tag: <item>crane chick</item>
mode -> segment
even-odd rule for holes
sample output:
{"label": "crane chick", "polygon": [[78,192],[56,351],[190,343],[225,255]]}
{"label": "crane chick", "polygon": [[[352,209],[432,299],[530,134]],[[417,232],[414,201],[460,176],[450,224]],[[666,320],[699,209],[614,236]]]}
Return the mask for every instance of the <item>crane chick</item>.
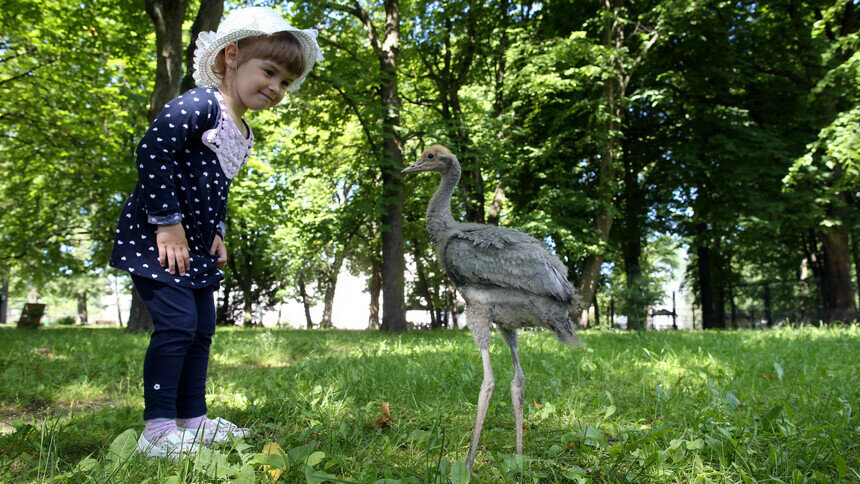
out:
{"label": "crane chick", "polygon": [[516,454],[522,454],[523,412],[525,379],[517,352],[518,343],[516,328],[542,326],[552,330],[560,342],[572,346],[580,343],[573,332],[569,317],[570,310],[578,303],[578,295],[568,280],[566,266],[538,240],[517,230],[481,224],[456,222],[451,214],[450,200],[461,175],[461,168],[457,158],[445,146],[433,145],[426,149],[415,163],[404,169],[402,173],[433,171],[440,173],[443,179],[427,207],[426,224],[440,263],[466,301],[466,317],[475,342],[480,351],[483,365],[483,380],[479,395],[476,419],[466,463],[471,472],[484,422],[495,384],[489,353],[491,326],[494,322],[511,351],[515,374],[510,386],[515,418]]}

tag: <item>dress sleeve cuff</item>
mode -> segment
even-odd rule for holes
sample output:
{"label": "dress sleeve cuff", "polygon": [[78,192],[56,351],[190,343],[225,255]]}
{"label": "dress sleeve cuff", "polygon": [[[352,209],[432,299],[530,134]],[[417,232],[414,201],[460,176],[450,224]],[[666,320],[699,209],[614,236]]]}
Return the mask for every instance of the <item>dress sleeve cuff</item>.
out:
{"label": "dress sleeve cuff", "polygon": [[155,225],[172,225],[181,222],[182,218],[181,212],[177,212],[168,214],[160,215],[148,215],[148,223]]}
{"label": "dress sleeve cuff", "polygon": [[226,231],[226,226],[224,222],[219,222],[219,223],[216,229],[216,233],[220,236],[221,236],[222,240],[224,239]]}

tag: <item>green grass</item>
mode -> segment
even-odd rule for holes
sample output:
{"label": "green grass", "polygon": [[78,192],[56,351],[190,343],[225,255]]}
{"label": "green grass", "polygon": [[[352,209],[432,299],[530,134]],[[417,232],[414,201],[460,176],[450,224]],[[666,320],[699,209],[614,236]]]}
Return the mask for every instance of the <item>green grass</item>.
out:
{"label": "green grass", "polygon": [[[265,463],[285,469],[281,482],[372,482],[384,478],[406,482],[466,482],[463,470],[482,375],[479,355],[468,331],[414,332],[395,336],[371,332],[219,329],[213,344],[208,392],[210,413],[254,428],[253,437],[179,463],[145,460],[132,451],[142,425],[141,366],[148,337],[109,329],[68,328],[33,331],[1,330],[0,339],[0,428],[9,433],[0,436],[0,481],[196,482],[205,481],[266,482]],[[514,456],[514,430],[509,385],[513,370],[507,348],[497,335],[491,348],[497,383],[475,464],[476,482],[860,482],[860,380],[860,328],[838,327],[735,332],[581,332],[585,349],[561,347],[548,332],[521,332],[521,359],[527,379],[523,458]],[[263,454],[263,447],[276,442],[284,454]],[[383,419],[381,402],[389,402],[391,420]],[[51,355],[41,356],[35,349],[50,347]]]}

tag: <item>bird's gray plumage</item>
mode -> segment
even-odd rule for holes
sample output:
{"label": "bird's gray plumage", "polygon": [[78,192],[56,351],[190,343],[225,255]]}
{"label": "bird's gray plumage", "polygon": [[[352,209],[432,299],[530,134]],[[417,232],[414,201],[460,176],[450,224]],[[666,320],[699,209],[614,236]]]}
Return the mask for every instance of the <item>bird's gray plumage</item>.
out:
{"label": "bird's gray plumage", "polygon": [[511,350],[515,369],[515,376],[511,386],[516,424],[516,451],[522,454],[522,413],[525,378],[519,362],[516,329],[527,326],[544,326],[552,329],[563,344],[578,344],[570,323],[569,312],[577,302],[577,294],[567,277],[567,267],[537,239],[514,229],[479,224],[455,222],[451,213],[450,200],[461,174],[459,163],[455,156],[443,146],[435,145],[426,149],[418,160],[402,172],[436,171],[442,174],[442,180],[428,206],[426,217],[428,231],[436,249],[439,261],[466,301],[468,324],[482,357],[484,376],[480,393],[475,427],[466,463],[471,471],[485,415],[495,384],[489,357],[490,328],[493,323],[497,325]]}
{"label": "bird's gray plumage", "polygon": [[450,237],[444,247],[439,248],[440,257],[448,274],[457,286],[475,285],[495,286],[521,290],[532,294],[554,298],[560,304],[570,305],[573,301],[573,287],[567,279],[567,268],[553,255],[547,251],[543,243],[523,233],[513,229],[471,224],[462,224],[460,231]]}

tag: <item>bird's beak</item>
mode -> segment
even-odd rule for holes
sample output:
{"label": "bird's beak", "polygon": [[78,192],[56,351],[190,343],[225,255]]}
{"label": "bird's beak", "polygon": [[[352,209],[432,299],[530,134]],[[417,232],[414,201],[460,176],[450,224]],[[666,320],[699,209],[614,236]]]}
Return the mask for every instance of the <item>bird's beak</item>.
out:
{"label": "bird's beak", "polygon": [[424,157],[417,161],[411,165],[401,171],[402,174],[422,171],[426,170],[425,164],[426,165]]}

